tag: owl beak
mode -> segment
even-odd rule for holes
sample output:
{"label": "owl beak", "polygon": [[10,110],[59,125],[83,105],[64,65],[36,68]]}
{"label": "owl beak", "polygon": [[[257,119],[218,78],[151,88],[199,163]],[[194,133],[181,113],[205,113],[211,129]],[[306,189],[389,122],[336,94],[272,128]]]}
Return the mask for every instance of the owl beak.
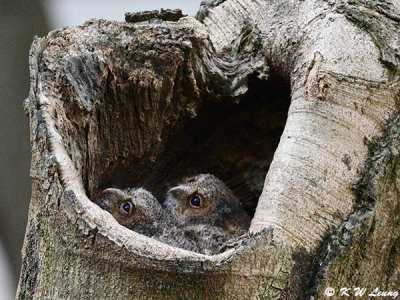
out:
{"label": "owl beak", "polygon": [[191,188],[187,186],[179,185],[179,186],[169,189],[167,193],[169,193],[175,196],[179,195],[180,194],[189,194],[191,190]]}

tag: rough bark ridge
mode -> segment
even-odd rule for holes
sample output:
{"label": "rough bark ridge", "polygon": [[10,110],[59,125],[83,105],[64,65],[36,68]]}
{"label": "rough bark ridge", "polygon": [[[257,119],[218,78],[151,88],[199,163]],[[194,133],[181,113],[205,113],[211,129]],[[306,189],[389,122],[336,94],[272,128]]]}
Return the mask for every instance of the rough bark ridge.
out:
{"label": "rough bark ridge", "polygon": [[[398,283],[399,266],[389,262],[398,255],[398,197],[398,123],[398,53],[395,34],[399,18],[388,2],[339,4],[319,1],[261,1],[227,0],[204,2],[196,18],[180,18],[177,22],[145,21],[134,24],[92,19],[83,25],[52,32],[45,38],[35,40],[30,56],[31,90],[25,105],[31,124],[32,164],[32,197],[24,249],[24,261],[17,298],[107,299],[150,298],[285,299],[322,295],[325,286],[341,287],[342,282],[368,281],[370,286],[391,287]],[[222,178],[242,200],[249,212],[255,212],[248,239],[236,248],[215,256],[207,256],[168,246],[122,227],[108,214],[89,200],[105,187],[144,186],[160,197],[169,183],[196,172],[211,172]],[[365,250],[385,271],[381,282],[371,280],[367,261],[359,262]],[[379,232],[389,229],[391,233],[381,240]],[[376,29],[379,24],[385,24],[388,34]],[[374,243],[362,246],[368,238]],[[348,273],[356,268],[360,273]]]}

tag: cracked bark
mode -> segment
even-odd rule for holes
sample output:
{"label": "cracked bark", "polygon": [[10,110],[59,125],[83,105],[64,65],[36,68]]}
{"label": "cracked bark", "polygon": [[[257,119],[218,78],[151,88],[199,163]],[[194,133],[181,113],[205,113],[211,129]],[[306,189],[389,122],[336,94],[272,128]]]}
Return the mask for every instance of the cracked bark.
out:
{"label": "cracked bark", "polygon": [[[31,92],[24,106],[30,118],[32,153],[32,196],[23,255],[23,262],[17,299],[61,298],[66,299],[150,298],[285,299],[321,297],[325,287],[358,284],[368,287],[393,288],[399,284],[399,230],[398,47],[399,13],[392,4],[386,1],[339,3],[320,1],[266,1],[227,0],[204,3],[196,18],[184,17],[175,22],[145,21],[136,24],[92,19],[83,25],[52,32],[47,37],[35,40],[30,54]],[[207,256],[168,246],[124,228],[90,201],[103,187],[143,185],[160,198],[168,184],[191,172],[211,172],[222,178],[241,199],[249,212],[255,212],[250,229],[251,236],[238,247],[218,255]],[[368,268],[378,265],[379,273],[374,274]],[[385,25],[385,32],[377,28]]]}

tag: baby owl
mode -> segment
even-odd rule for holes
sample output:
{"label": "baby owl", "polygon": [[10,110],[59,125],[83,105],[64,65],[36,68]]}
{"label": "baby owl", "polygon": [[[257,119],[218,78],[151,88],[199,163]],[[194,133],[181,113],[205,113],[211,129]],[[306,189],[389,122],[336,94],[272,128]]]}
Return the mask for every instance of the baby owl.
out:
{"label": "baby owl", "polygon": [[163,204],[165,210],[151,193],[142,188],[135,188],[122,190],[113,188],[105,189],[96,203],[102,208],[108,211],[122,225],[139,233],[146,235],[173,246],[205,254],[219,254],[226,244],[246,232],[249,226],[250,218],[242,208],[240,203],[233,193],[221,180],[210,174],[201,174],[196,176],[188,178],[184,182],[168,191],[166,199]]}
{"label": "baby owl", "polygon": [[220,180],[210,174],[200,174],[186,179],[185,181],[177,186],[172,188],[168,191],[166,199],[163,204],[168,214],[172,216],[179,227],[189,236],[196,241],[201,251],[207,249],[213,252],[217,252],[226,242],[247,232],[251,220],[242,207],[241,204],[230,189]]}
{"label": "baby owl", "polygon": [[148,236],[153,236],[161,234],[165,230],[167,217],[165,212],[154,196],[146,190],[142,188],[129,188],[124,190],[113,188],[108,188],[102,192],[100,198],[96,202],[101,208],[107,210],[122,225],[132,230]]}
{"label": "baby owl", "polygon": [[198,251],[198,248],[194,240],[186,236],[184,232],[176,227],[171,218],[152,194],[143,188],[130,188],[122,190],[115,188],[108,188],[102,192],[99,198],[95,203],[108,212],[122,225],[137,232],[156,239],[172,246],[179,247],[192,251]]}

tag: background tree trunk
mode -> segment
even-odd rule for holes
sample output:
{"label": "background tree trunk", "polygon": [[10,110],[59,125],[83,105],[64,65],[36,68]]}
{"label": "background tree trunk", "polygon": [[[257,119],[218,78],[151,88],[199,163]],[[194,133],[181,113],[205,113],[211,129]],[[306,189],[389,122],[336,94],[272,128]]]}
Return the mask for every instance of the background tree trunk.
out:
{"label": "background tree trunk", "polygon": [[[138,298],[227,299],[321,297],[327,287],[363,286],[367,288],[396,289],[399,283],[399,125],[398,34],[400,16],[393,5],[386,1],[339,3],[307,0],[299,2],[275,1],[226,0],[203,3],[196,19],[188,17],[174,22],[153,20],[138,24],[91,20],[83,25],[52,32],[46,37],[35,41],[30,55],[31,91],[25,106],[31,122],[32,166],[32,197],[24,249],[24,260],[17,298],[119,299]],[[249,238],[235,248],[214,256],[203,255],[168,246],[122,227],[108,214],[90,201],[101,189],[112,186],[143,186],[161,198],[167,187],[182,176],[199,172],[210,172],[222,178],[242,200],[247,211],[254,214]],[[378,268],[377,274],[371,273],[371,266]]]}

